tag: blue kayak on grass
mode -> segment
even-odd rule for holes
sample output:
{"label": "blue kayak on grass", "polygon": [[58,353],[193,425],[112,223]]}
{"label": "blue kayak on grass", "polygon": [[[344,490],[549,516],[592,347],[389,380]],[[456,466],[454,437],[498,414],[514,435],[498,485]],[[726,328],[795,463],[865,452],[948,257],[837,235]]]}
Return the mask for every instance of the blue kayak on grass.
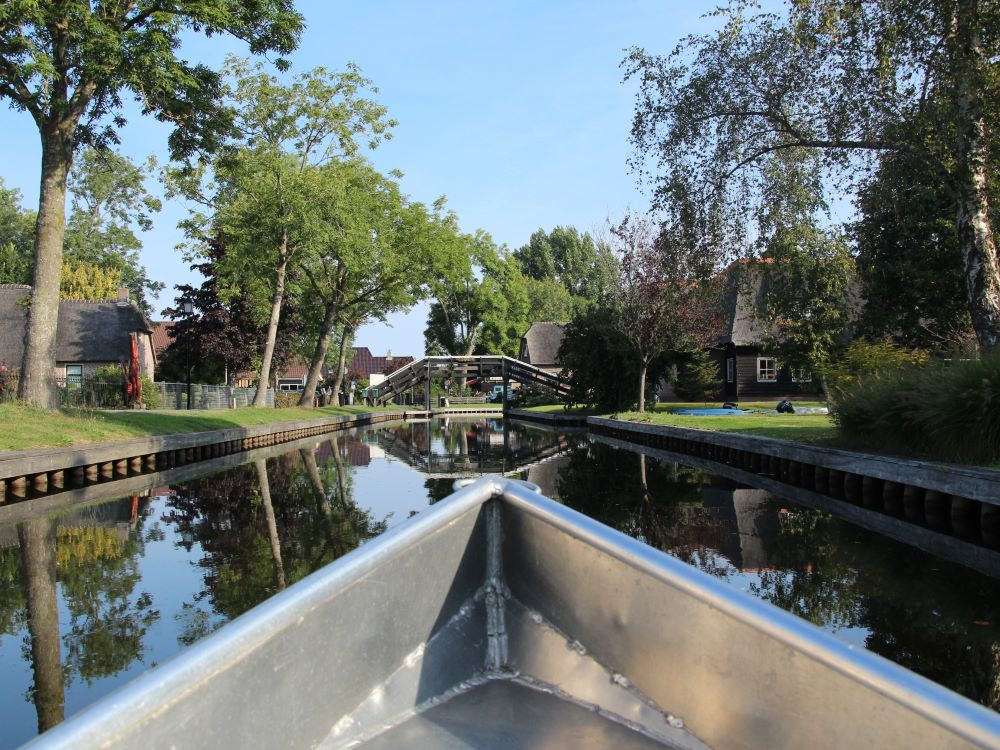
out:
{"label": "blue kayak on grass", "polygon": [[680,415],[694,415],[703,416],[726,415],[734,415],[751,414],[752,412],[748,410],[735,409],[729,408],[700,408],[698,409],[680,409],[673,413]]}

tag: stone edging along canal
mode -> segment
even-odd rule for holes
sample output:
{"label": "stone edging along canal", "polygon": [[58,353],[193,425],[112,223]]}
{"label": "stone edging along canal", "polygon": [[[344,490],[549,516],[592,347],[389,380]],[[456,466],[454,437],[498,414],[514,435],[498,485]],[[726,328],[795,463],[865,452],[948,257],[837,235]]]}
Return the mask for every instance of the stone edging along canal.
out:
{"label": "stone edging along canal", "polygon": [[276,422],[206,431],[152,436],[65,448],[46,448],[0,453],[0,504],[6,500],[23,500],[53,492],[170,468],[338,430],[384,422],[428,417],[428,412],[394,411],[339,415],[313,419]]}

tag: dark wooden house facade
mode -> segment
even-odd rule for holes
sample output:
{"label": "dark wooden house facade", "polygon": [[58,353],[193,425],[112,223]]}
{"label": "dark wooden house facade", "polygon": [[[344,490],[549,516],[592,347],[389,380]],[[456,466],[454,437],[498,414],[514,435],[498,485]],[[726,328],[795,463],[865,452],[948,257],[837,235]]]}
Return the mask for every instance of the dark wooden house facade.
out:
{"label": "dark wooden house facade", "polygon": [[769,399],[806,395],[812,396],[820,392],[819,384],[808,371],[794,371],[781,363],[780,359],[763,348],[766,332],[757,314],[762,304],[763,277],[759,274],[752,274],[748,279],[743,275],[750,273],[745,264],[735,262],[726,272],[726,289],[724,297],[724,329],[716,347],[712,348],[712,357],[718,364],[724,399],[734,402],[750,398]]}

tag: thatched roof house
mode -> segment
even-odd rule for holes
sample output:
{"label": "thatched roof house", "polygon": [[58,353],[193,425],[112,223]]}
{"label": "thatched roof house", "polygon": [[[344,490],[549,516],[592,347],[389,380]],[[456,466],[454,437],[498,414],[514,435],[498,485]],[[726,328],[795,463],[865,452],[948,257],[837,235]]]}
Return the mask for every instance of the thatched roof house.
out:
{"label": "thatched roof house", "polygon": [[518,359],[546,370],[558,371],[562,368],[558,363],[558,354],[565,332],[565,323],[551,322],[534,322],[522,338]]}
{"label": "thatched roof house", "polygon": [[[155,356],[151,337],[154,328],[136,305],[128,299],[127,290],[122,289],[117,300],[99,301],[60,300],[55,352],[55,378],[84,378],[100,367],[129,361],[131,348],[130,334],[137,333],[140,369],[143,374],[153,378]],[[22,360],[27,316],[27,302],[32,287],[24,285],[0,284],[0,364],[15,368],[20,366]]]}

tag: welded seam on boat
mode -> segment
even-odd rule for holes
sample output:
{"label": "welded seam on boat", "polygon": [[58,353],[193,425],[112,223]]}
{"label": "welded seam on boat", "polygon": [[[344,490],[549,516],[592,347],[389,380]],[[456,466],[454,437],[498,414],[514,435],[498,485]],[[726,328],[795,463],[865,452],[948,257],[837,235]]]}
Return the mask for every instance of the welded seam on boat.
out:
{"label": "welded seam on boat", "polygon": [[495,498],[485,504],[487,545],[485,593],[484,601],[487,627],[487,647],[484,665],[487,673],[495,673],[506,669],[508,660],[508,638],[505,619],[505,604],[508,593],[503,576],[501,508],[499,498]]}
{"label": "welded seam on boat", "polygon": [[704,572],[548,498],[525,491],[512,482],[503,487],[504,500],[526,513],[611,557],[685,593],[695,599],[789,647],[964,738],[985,747],[995,747],[1000,736],[1000,718],[996,713],[873,653],[853,648],[813,625],[765,601],[753,599]]}

